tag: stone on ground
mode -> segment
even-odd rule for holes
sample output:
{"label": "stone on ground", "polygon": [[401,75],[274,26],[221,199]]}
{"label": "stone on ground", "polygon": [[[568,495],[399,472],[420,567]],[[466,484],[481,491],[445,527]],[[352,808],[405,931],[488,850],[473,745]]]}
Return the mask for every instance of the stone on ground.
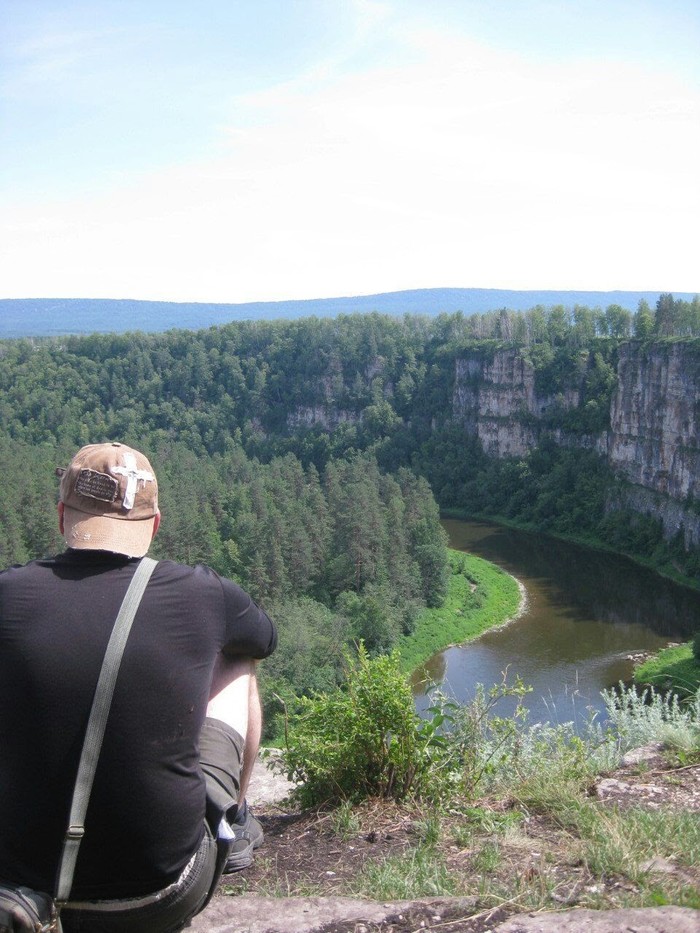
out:
{"label": "stone on ground", "polygon": [[623,909],[604,911],[578,909],[547,914],[530,914],[513,917],[494,928],[493,933],[698,933],[700,929],[700,912],[691,909],[669,906],[656,908]]}
{"label": "stone on ground", "polygon": [[216,897],[201,915],[195,918],[188,929],[195,933],[312,933],[332,924],[344,922],[380,924],[389,917],[397,915],[410,906],[412,902],[386,902],[382,903],[342,897],[302,897],[276,898],[252,896],[232,897]]}

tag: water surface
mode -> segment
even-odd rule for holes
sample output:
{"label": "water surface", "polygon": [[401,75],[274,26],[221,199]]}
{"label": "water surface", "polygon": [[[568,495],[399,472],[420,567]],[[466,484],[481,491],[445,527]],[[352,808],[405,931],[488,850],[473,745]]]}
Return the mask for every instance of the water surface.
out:
{"label": "water surface", "polygon": [[537,535],[483,523],[446,520],[444,525],[453,548],[472,552],[500,566],[523,582],[527,592],[527,605],[521,617],[506,627],[489,631],[466,646],[451,648],[434,656],[413,678],[418,710],[423,710],[430,704],[424,681],[427,676],[462,703],[473,697],[476,683],[490,685],[501,680],[501,673],[507,669],[510,680],[516,673],[534,689],[526,701],[533,721],[583,721],[591,710],[603,714],[604,704],[599,691],[631,678],[636,655],[654,652],[669,644],[688,639],[700,623],[700,593],[670,582],[626,559]]}

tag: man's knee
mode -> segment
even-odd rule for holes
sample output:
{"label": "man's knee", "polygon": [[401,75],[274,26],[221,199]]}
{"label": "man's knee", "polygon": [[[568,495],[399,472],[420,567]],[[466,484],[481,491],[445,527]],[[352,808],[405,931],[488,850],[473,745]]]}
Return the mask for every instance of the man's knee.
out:
{"label": "man's knee", "polygon": [[245,743],[243,738],[235,729],[218,719],[206,718],[200,734],[200,765],[205,778],[207,802],[207,818],[214,834],[222,817],[226,815],[231,808],[239,802],[241,773]]}

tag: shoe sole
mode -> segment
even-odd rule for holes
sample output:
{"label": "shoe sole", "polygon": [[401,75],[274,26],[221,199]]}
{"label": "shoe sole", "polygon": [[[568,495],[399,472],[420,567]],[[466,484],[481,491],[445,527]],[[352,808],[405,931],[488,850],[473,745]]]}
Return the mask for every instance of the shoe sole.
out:
{"label": "shoe sole", "polygon": [[228,858],[222,874],[226,875],[234,873],[250,867],[254,861],[252,851],[253,847],[252,844],[249,848],[240,853],[236,853]]}

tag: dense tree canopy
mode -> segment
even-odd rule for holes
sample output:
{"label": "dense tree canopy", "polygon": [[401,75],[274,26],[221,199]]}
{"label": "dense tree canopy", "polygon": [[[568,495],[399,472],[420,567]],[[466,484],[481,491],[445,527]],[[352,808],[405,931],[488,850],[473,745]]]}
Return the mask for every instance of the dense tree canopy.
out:
{"label": "dense tree canopy", "polygon": [[[61,548],[55,525],[56,482],[53,473],[82,444],[116,438],[147,451],[159,473],[164,518],[156,552],[188,562],[202,561],[237,579],[284,621],[289,637],[270,669],[275,693],[332,683],[344,643],[362,638],[373,653],[387,650],[410,628],[420,606],[439,604],[445,589],[445,544],[434,499],[472,514],[500,516],[559,533],[583,534],[664,561],[659,524],[605,510],[617,483],[595,453],[542,443],[525,458],[490,462],[469,432],[452,420],[455,360],[468,354],[488,361],[500,348],[515,347],[533,365],[537,393],[549,400],[540,425],[571,435],[595,436],[609,426],[610,401],[616,385],[617,351],[621,341],[690,338],[700,336],[700,300],[683,301],[662,294],[654,310],[642,301],[635,315],[616,305],[601,309],[538,306],[522,314],[505,309],[466,318],[462,313],[395,319],[373,314],[296,321],[238,322],[198,332],[132,333],[0,342],[0,564],[4,566]],[[691,574],[700,571],[698,554],[684,554],[679,542],[668,558]],[[328,663],[310,667],[292,645],[313,644]],[[574,384],[580,401],[573,407],[559,402]]]}
{"label": "dense tree canopy", "polygon": [[605,309],[536,307],[522,314],[504,310],[481,315],[446,314],[433,319],[406,316],[402,321],[373,314],[297,321],[239,322],[195,333],[179,331],[162,334],[129,333],[50,339],[4,341],[0,343],[0,410],[4,436],[34,444],[73,444],[106,437],[135,436],[183,442],[195,453],[224,453],[233,439],[249,453],[267,458],[288,448],[320,467],[333,455],[351,448],[366,449],[406,425],[448,419],[454,358],[469,349],[488,353],[505,344],[521,346],[536,368],[538,384],[543,390],[557,392],[578,372],[586,375],[586,400],[599,407],[598,418],[588,415],[593,428],[601,428],[614,379],[615,352],[619,341],[631,337],[700,336],[700,299],[688,302],[661,295],[654,315],[643,301],[634,317],[615,304]]}
{"label": "dense tree canopy", "polygon": [[[265,703],[271,709],[275,693],[288,697],[335,683],[347,645],[362,640],[373,654],[390,650],[401,635],[410,632],[420,607],[440,604],[446,592],[448,573],[445,535],[440,524],[437,506],[426,481],[404,468],[391,477],[380,470],[373,455],[359,453],[331,464],[320,474],[312,464],[305,468],[292,453],[263,464],[247,457],[240,446],[232,445],[225,454],[197,455],[181,443],[162,442],[155,446],[138,443],[148,451],[159,478],[162,525],[152,548],[153,556],[209,565],[240,582],[274,616],[280,627],[280,649],[266,671]],[[66,463],[71,452],[64,449],[57,462],[55,448],[4,439],[0,441],[0,464],[5,482],[0,486],[0,558],[3,566],[61,550],[55,506],[58,484],[54,466]]]}

